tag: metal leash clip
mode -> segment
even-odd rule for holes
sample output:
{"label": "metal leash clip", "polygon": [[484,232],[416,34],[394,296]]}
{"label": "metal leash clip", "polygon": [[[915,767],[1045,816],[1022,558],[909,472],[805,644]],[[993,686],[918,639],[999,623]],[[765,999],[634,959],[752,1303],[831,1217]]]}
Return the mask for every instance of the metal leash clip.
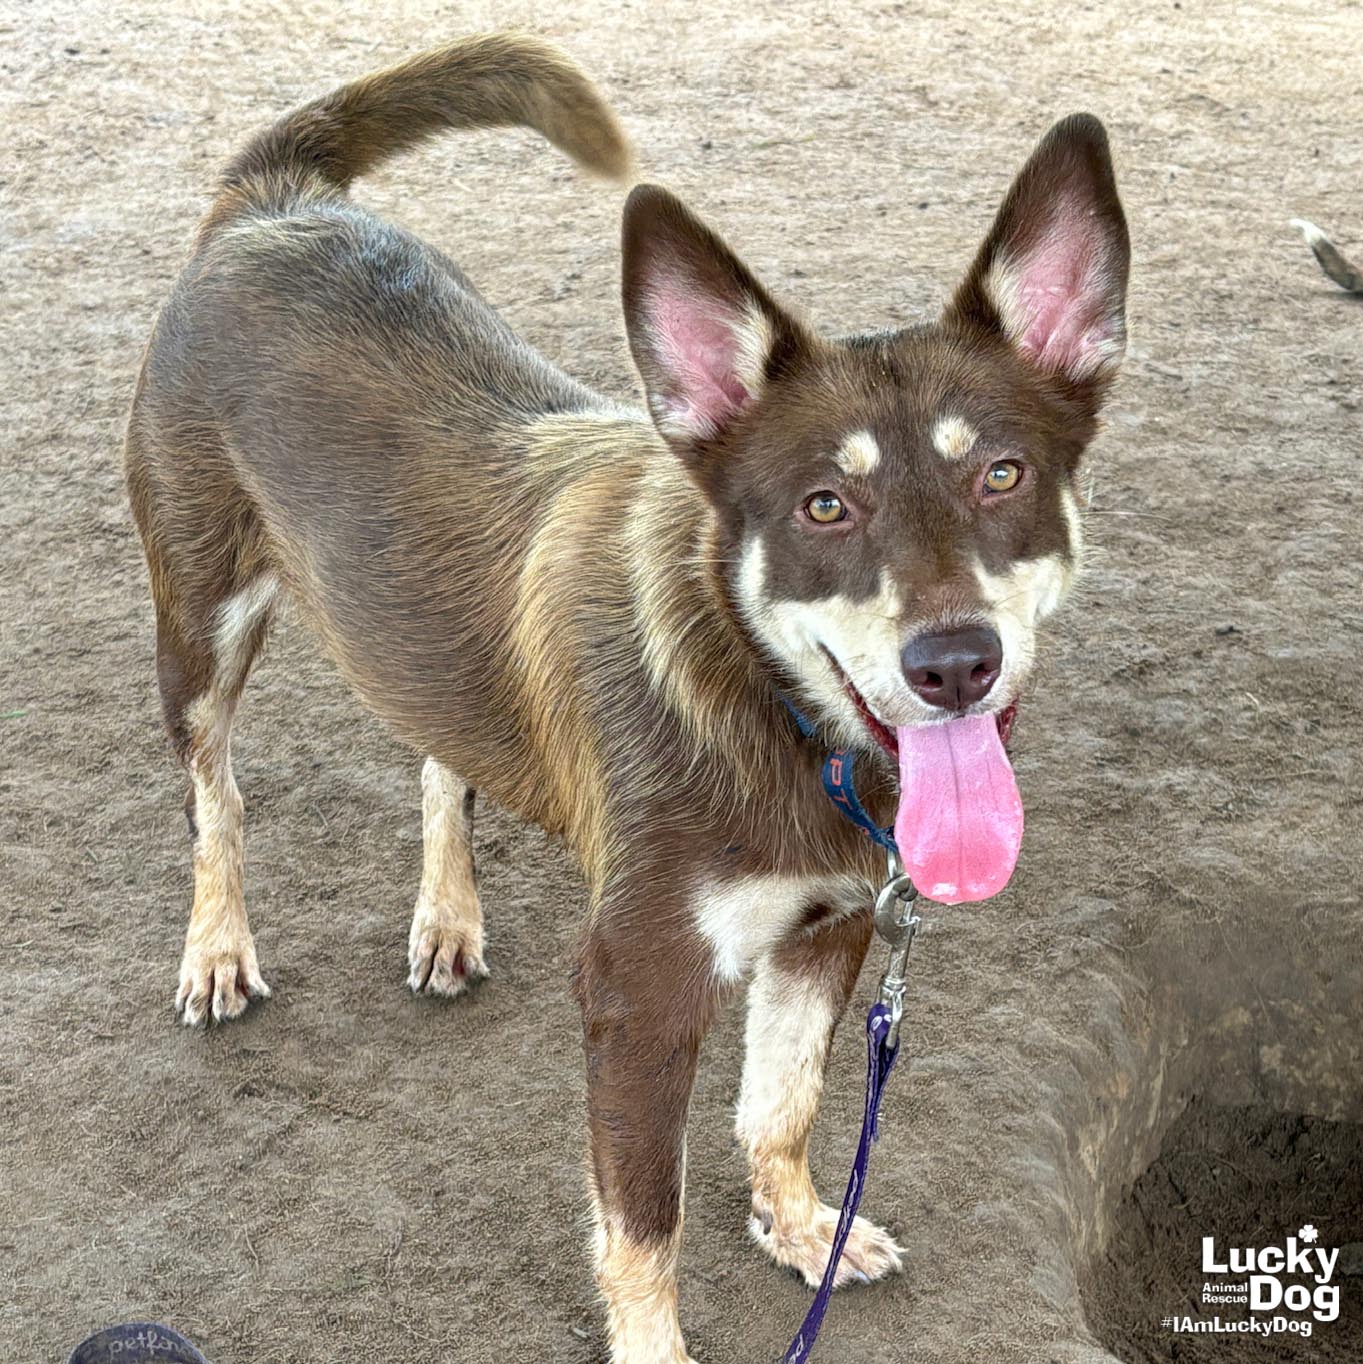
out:
{"label": "metal leash clip", "polygon": [[895,851],[887,854],[888,878],[876,898],[873,914],[875,928],[880,937],[890,945],[889,963],[879,985],[879,1000],[890,1012],[890,1026],[885,1045],[891,1049],[897,1047],[907,987],[908,960],[913,941],[921,924],[921,917],[912,911],[918,893]]}

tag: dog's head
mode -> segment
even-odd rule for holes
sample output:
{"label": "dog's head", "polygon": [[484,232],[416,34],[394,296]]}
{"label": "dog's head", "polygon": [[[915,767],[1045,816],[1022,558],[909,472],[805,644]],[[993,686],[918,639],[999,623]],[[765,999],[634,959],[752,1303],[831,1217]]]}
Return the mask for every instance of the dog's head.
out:
{"label": "dog's head", "polygon": [[892,746],[894,729],[968,713],[1005,713],[1032,667],[1036,626],[1061,600],[1079,563],[1082,456],[1124,348],[1128,239],[1103,128],[1092,116],[1072,116],[1048,132],[1012,186],[971,268],[940,322],[899,332],[824,341],[778,304],[722,241],[667,191],[642,185],[630,197],[624,227],[624,303],[631,348],[645,384],[653,420],[716,511],[731,603],[786,685],[846,743]]}

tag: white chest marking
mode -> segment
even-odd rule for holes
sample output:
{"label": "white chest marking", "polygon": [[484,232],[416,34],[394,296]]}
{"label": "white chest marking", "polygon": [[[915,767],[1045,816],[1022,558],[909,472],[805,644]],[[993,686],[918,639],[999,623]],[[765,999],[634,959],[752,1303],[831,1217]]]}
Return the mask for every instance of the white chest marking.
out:
{"label": "white chest marking", "polygon": [[750,875],[729,881],[703,883],[693,900],[699,929],[713,950],[715,978],[727,984],[741,980],[756,961],[765,956],[796,927],[804,911],[815,903],[826,904],[843,914],[869,903],[872,888],[858,876],[800,877],[773,875]]}

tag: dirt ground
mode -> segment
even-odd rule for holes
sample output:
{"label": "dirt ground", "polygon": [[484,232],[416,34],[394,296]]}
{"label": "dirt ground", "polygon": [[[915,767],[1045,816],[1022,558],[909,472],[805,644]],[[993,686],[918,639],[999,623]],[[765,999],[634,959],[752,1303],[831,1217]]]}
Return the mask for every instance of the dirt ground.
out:
{"label": "dirt ground", "polygon": [[[490,810],[477,832],[493,979],[453,1007],[412,999],[404,984],[406,927],[419,871],[418,763],[361,713],[302,631],[286,625],[248,691],[235,751],[248,811],[248,899],[271,1002],[207,1035],[176,1026],[170,1011],[190,886],[182,785],[158,726],[148,592],[121,481],[121,431],[139,351],[225,158],[261,122],[338,82],[459,33],[518,22],[562,41],[611,91],[646,166],[718,225],[765,279],[831,331],[907,322],[938,308],[972,253],[1010,176],[1052,118],[1089,107],[1108,122],[1134,238],[1131,352],[1099,446],[1089,574],[1054,634],[1015,739],[1029,834],[1011,890],[982,908],[936,912],[916,958],[910,1037],[914,1055],[890,1091],[865,1206],[909,1247],[905,1275],[835,1300],[820,1358],[859,1364],[1106,1360],[1083,1313],[1131,1317],[1137,1280],[1085,1293],[1122,1200],[1190,1096],[1358,1122],[1363,1012],[1359,883],[1363,308],[1323,280],[1286,219],[1310,217],[1363,255],[1363,6],[1338,0],[1125,4],[935,0],[826,6],[805,0],[506,3],[85,3],[0,0],[2,455],[0,490],[0,1354],[55,1361],[98,1324],[145,1315],[175,1323],[220,1364],[339,1360],[597,1362],[604,1349],[585,1256],[581,1062],[566,973],[583,894],[563,854],[538,832]],[[635,394],[617,308],[619,191],[587,183],[527,134],[443,140],[358,187],[358,195],[454,254],[529,341],[611,396]],[[742,1040],[737,1008],[713,1032],[691,1118],[682,1320],[701,1364],[775,1357],[809,1299],[746,1244],[744,1166],[729,1137]],[[827,1197],[842,1189],[859,1121],[862,1040],[854,1022],[839,1034],[813,1159]],[[1315,1209],[1326,1240],[1357,1207]]]}

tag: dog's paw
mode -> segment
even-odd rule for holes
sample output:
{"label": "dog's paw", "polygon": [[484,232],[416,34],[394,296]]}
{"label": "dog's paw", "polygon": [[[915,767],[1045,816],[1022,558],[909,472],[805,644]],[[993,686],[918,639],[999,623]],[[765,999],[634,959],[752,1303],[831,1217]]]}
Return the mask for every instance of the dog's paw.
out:
{"label": "dog's paw", "polygon": [[457,996],[489,974],[482,955],[481,926],[475,921],[455,917],[423,902],[418,905],[414,914],[409,940],[409,984],[413,992],[450,997]]}
{"label": "dog's paw", "polygon": [[[775,1262],[796,1272],[812,1287],[819,1286],[825,1272],[840,1214],[840,1210],[818,1203],[811,1217],[797,1225],[783,1224],[765,1215],[755,1215],[750,1222],[751,1237]],[[868,1283],[903,1269],[902,1250],[885,1230],[859,1216],[854,1221],[840,1260],[834,1286],[841,1287],[851,1283]]]}
{"label": "dog's paw", "polygon": [[186,1026],[198,1026],[212,1020],[220,1023],[241,1016],[252,997],[268,998],[272,991],[261,976],[251,935],[247,931],[243,937],[224,935],[202,942],[187,943],[182,960],[175,1006]]}

